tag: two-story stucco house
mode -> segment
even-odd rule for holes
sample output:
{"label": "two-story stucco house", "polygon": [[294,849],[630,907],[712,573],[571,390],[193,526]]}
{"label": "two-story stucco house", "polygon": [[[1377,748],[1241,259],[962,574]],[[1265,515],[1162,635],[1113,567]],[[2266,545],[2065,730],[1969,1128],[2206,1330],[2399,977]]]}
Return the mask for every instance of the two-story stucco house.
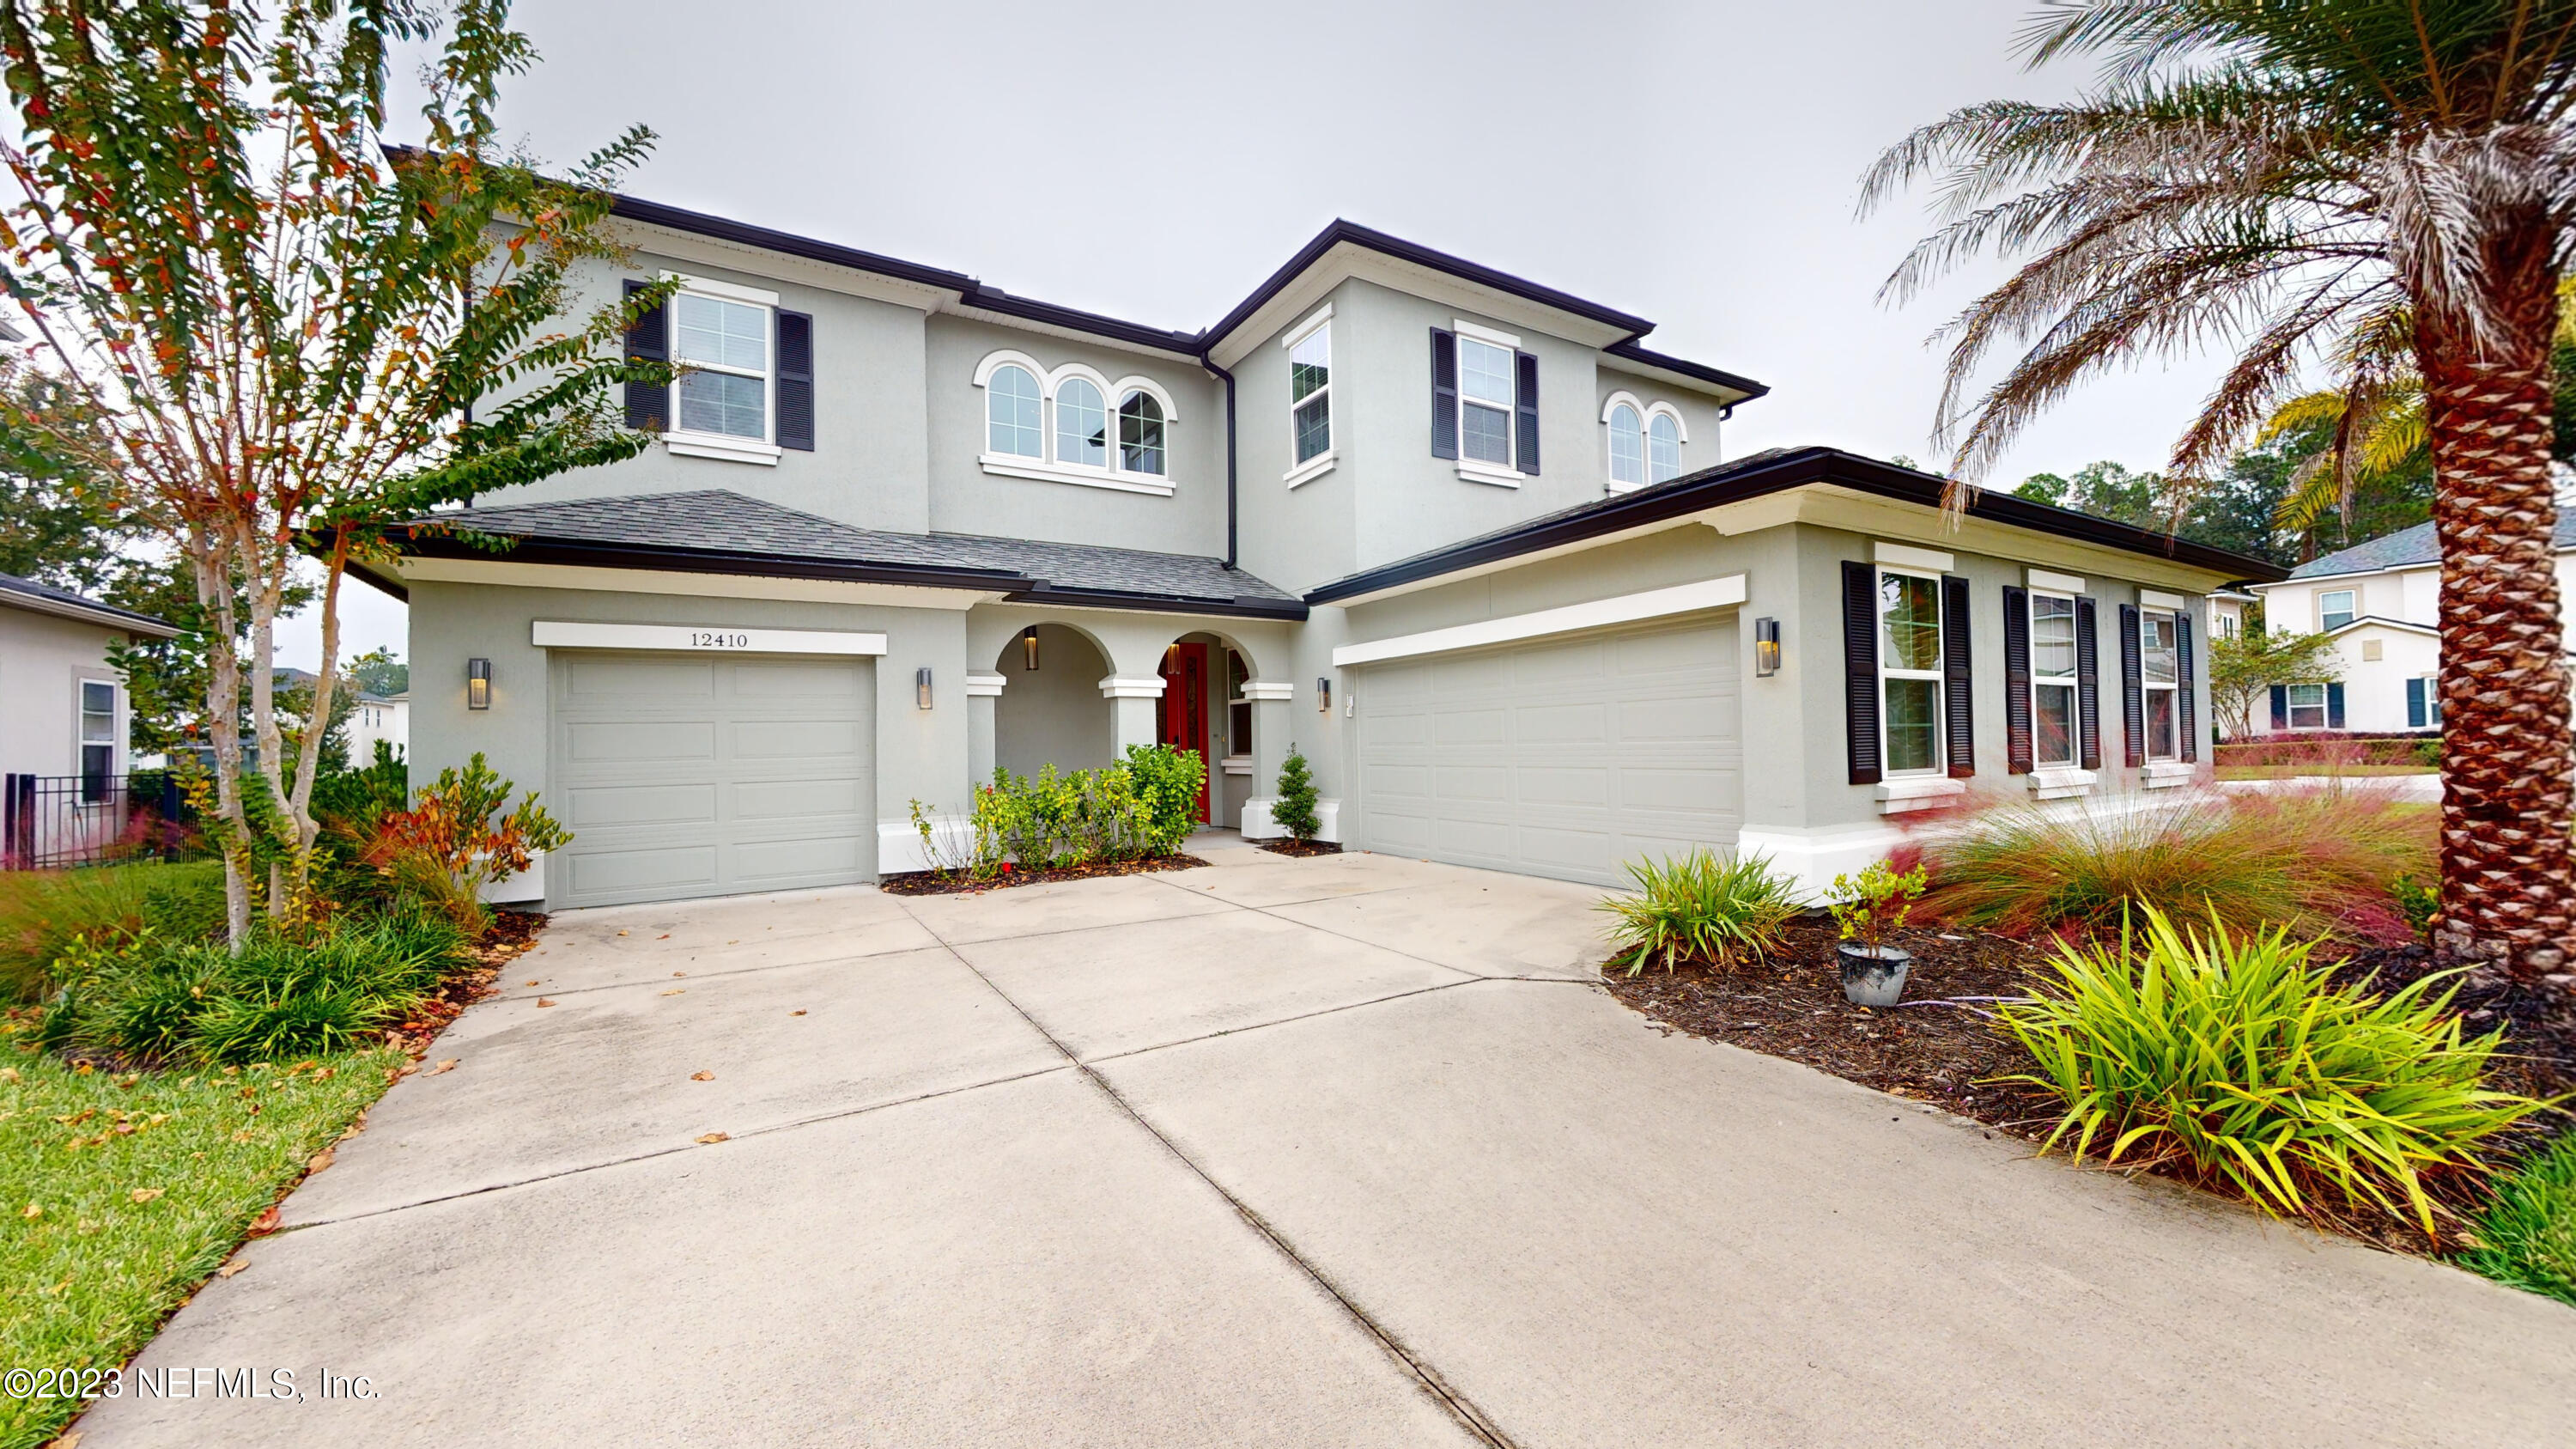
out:
{"label": "two-story stucco house", "polygon": [[423,777],[476,752],[548,800],[577,836],[525,886],[557,907],[862,881],[924,865],[909,802],[957,813],[992,770],[1102,765],[1128,744],[1175,743],[1210,763],[1205,819],[1268,834],[1267,795],[1292,747],[1310,759],[1329,801],[1327,835],[1353,847],[1587,881],[1619,881],[1623,862],[1696,844],[1764,850],[1810,881],[1874,858],[1904,814],[1978,790],[2056,798],[2187,782],[2206,768],[2209,709],[2196,661],[2211,590],[2264,564],[1991,493],[1954,521],[1939,510],[1942,479],[1824,448],[1724,457],[1726,419],[1766,389],[1732,372],[1647,349],[1645,318],[1358,226],[1336,222],[1203,331],[1169,331],[1017,297],[957,273],[630,198],[615,208],[632,264],[588,279],[595,300],[669,273],[680,291],[631,333],[630,348],[689,368],[672,389],[630,388],[628,420],[661,436],[645,457],[493,497],[454,521],[515,543],[498,555],[426,526],[374,580],[411,601],[413,771]]}

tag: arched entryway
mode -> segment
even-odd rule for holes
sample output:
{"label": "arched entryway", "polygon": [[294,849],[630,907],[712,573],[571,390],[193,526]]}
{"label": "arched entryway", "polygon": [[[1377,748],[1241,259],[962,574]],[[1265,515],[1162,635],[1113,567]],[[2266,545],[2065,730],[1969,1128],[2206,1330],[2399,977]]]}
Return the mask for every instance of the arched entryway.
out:
{"label": "arched entryway", "polygon": [[994,700],[994,764],[1018,774],[1033,774],[1045,764],[1053,763],[1059,772],[1105,766],[1115,757],[1112,703],[1102,692],[1101,680],[1113,672],[1105,652],[1083,631],[1052,622],[1026,627],[1006,644],[993,667],[1004,681]]}
{"label": "arched entryway", "polygon": [[1252,657],[1235,639],[1209,630],[1181,634],[1167,647],[1158,672],[1165,683],[1157,729],[1157,742],[1200,754],[1207,768],[1199,819],[1226,826],[1240,820],[1244,802],[1259,790],[1252,776],[1254,715],[1244,689],[1254,678]]}

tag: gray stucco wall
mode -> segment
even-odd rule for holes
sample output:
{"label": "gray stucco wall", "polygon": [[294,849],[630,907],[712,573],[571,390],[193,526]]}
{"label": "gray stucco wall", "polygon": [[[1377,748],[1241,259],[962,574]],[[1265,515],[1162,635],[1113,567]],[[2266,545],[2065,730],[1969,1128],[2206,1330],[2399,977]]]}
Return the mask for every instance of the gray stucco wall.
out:
{"label": "gray stucco wall", "polygon": [[[1191,364],[1022,331],[971,319],[942,315],[929,317],[926,330],[930,527],[939,531],[1059,540],[1166,552],[1223,555],[1225,522],[1224,422],[1222,388],[1207,372]],[[1025,353],[1046,369],[1080,361],[1113,383],[1130,376],[1147,376],[1172,395],[1179,421],[1169,426],[1167,468],[1175,493],[1167,497],[985,473],[978,461],[987,440],[986,392],[972,380],[987,355],[1004,349]],[[1107,405],[1113,417],[1121,399],[1109,397]]]}
{"label": "gray stucco wall", "polygon": [[783,308],[812,315],[816,378],[816,446],[811,452],[787,450],[775,466],[674,455],[658,445],[622,464],[558,476],[484,497],[490,505],[722,488],[860,527],[921,533],[930,526],[924,408],[924,312],[737,270],[686,263],[639,250],[627,268],[588,263],[576,275],[573,316],[619,298],[624,278],[649,279],[666,270],[778,292]]}
{"label": "gray stucco wall", "polygon": [[[965,615],[957,611],[781,600],[677,598],[662,595],[414,582],[411,597],[412,702],[411,779],[416,786],[478,752],[522,790],[549,791],[548,652],[530,642],[535,620],[883,631],[889,650],[876,664],[876,815],[880,826],[906,821],[910,799],[953,810],[962,800],[967,768]],[[493,662],[493,692],[489,710],[467,710],[463,683],[467,660],[477,656]],[[916,669],[933,669],[934,709],[923,712],[915,703]]]}
{"label": "gray stucco wall", "polygon": [[1032,775],[1051,762],[1060,773],[1103,766],[1113,760],[1111,703],[1100,691],[1099,680],[1111,673],[1108,661],[1086,635],[1058,624],[1038,623],[1039,669],[1028,670],[1024,650],[1015,642],[1002,648],[998,661],[978,661],[976,668],[994,668],[1007,682],[995,702],[995,764],[1016,774]]}
{"label": "gray stucco wall", "polygon": [[1249,351],[1231,368],[1237,383],[1237,439],[1241,514],[1240,561],[1247,570],[1287,590],[1298,591],[1356,571],[1356,472],[1345,408],[1360,406],[1356,385],[1346,388],[1340,380],[1348,347],[1337,312],[1358,284],[1345,282],[1324,300],[1336,308],[1332,392],[1336,455],[1346,461],[1292,489],[1283,479],[1294,467],[1289,359],[1280,339],[1318,309],[1310,308]]}

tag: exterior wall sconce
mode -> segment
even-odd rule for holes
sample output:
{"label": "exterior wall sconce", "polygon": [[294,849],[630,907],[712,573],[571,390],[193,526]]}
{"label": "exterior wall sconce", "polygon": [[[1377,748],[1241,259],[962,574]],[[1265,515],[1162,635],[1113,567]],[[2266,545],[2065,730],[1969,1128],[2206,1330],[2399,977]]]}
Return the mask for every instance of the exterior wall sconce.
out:
{"label": "exterior wall sconce", "polygon": [[926,711],[933,709],[933,673],[930,667],[925,666],[918,669],[916,675],[917,707]]}
{"label": "exterior wall sconce", "polygon": [[489,659],[477,657],[467,660],[467,706],[470,710],[481,711],[490,708],[492,672]]}
{"label": "exterior wall sconce", "polygon": [[1027,672],[1037,672],[1040,667],[1039,636],[1036,626],[1028,626],[1023,632],[1021,637],[1024,659],[1024,667]]}
{"label": "exterior wall sconce", "polygon": [[1329,713],[1331,708],[1331,687],[1329,679],[1325,677],[1317,677],[1317,687],[1320,713]]}
{"label": "exterior wall sconce", "polygon": [[1776,618],[1764,617],[1755,619],[1755,663],[1757,676],[1767,677],[1778,673],[1782,660],[1779,622]]}

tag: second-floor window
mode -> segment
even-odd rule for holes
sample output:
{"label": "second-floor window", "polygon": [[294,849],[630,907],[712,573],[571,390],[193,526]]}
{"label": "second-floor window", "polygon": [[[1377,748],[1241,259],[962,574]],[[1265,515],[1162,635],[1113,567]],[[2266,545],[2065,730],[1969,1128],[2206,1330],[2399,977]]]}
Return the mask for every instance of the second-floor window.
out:
{"label": "second-floor window", "polygon": [[1026,354],[1008,351],[988,355],[976,370],[975,383],[986,390],[986,445],[980,461],[986,472],[1164,495],[1174,491],[1169,481],[1171,430],[1177,419],[1170,395],[1151,379],[1133,375],[1114,382],[1085,364],[1068,362],[1050,372]]}
{"label": "second-floor window", "polygon": [[1330,395],[1331,369],[1331,328],[1328,319],[1290,345],[1291,427],[1295,465],[1307,464],[1333,450]]}
{"label": "second-floor window", "polygon": [[1512,462],[1512,415],[1516,400],[1513,351],[1463,334],[1458,339],[1461,454],[1466,458],[1507,468]]}
{"label": "second-floor window", "polygon": [[1040,459],[1044,454],[1041,392],[1037,379],[1026,369],[1012,364],[997,368],[987,380],[989,448],[992,453]]}
{"label": "second-floor window", "polygon": [[1108,467],[1107,414],[1102,394],[1096,386],[1081,378],[1069,378],[1059,384],[1056,394],[1056,460],[1080,466],[1104,468]]}
{"label": "second-floor window", "polygon": [[1668,413],[1656,412],[1650,420],[1648,430],[1648,478],[1650,483],[1662,483],[1678,477],[1681,471],[1680,460],[1681,435],[1677,419]]}
{"label": "second-floor window", "polygon": [[2356,616],[2356,592],[2352,590],[2322,591],[2318,596],[2319,626],[2322,630],[2331,631],[2349,625]]}
{"label": "second-floor window", "polygon": [[1678,413],[1670,403],[1659,400],[1649,403],[1624,390],[1611,393],[1603,414],[1609,441],[1609,486],[1612,492],[1671,481],[1681,475],[1681,447],[1686,437]]}
{"label": "second-floor window", "polygon": [[1609,480],[1613,490],[1632,488],[1645,484],[1646,475],[1643,428],[1639,411],[1625,402],[1614,402],[1609,411]]}
{"label": "second-floor window", "polygon": [[767,442],[769,438],[770,308],[693,291],[680,291],[670,301],[674,361],[688,369],[678,382],[677,426],[684,431]]}

